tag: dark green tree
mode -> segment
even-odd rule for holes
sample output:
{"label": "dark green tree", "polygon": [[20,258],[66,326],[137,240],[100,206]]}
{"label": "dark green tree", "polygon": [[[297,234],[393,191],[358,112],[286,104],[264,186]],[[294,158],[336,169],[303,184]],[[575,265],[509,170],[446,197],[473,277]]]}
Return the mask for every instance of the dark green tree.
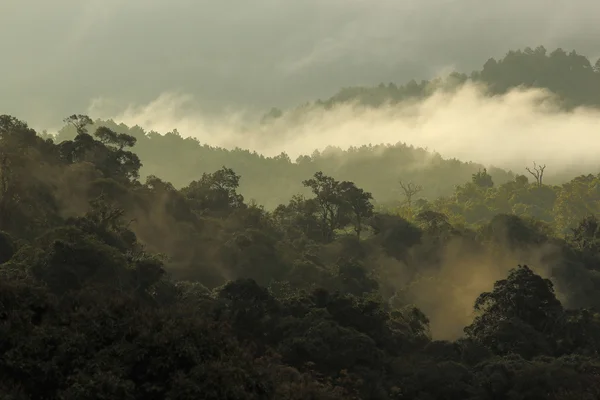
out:
{"label": "dark green tree", "polygon": [[230,212],[235,209],[245,207],[243,195],[236,193],[239,186],[240,177],[230,168],[223,167],[212,173],[204,173],[199,181],[194,181],[181,191],[192,203],[194,209],[200,213],[207,212],[215,212],[221,214]]}
{"label": "dark green tree", "polygon": [[560,324],[564,312],[561,304],[556,298],[552,282],[537,275],[529,267],[520,265],[515,269],[511,270],[507,278],[496,282],[493,291],[482,293],[475,302],[475,310],[477,314],[472,324],[464,329],[468,337],[481,342],[500,354],[506,354],[514,351],[529,357],[536,355],[540,352],[552,355],[555,346],[551,342],[554,329]]}
{"label": "dark green tree", "polygon": [[365,220],[373,215],[373,211],[374,207],[371,201],[373,198],[371,193],[367,192],[357,186],[352,182],[345,181],[340,184],[340,188],[342,199],[346,204],[351,215],[354,231],[359,239],[363,229]]}
{"label": "dark green tree", "polygon": [[331,177],[327,176],[321,172],[316,172],[313,178],[306,180],[302,182],[304,186],[310,188],[314,195],[319,208],[318,214],[324,231],[322,232],[324,241],[329,241],[333,240],[335,230],[344,227],[348,221],[348,208],[342,195],[340,182]]}
{"label": "dark green tree", "polygon": [[472,182],[476,185],[480,187],[486,188],[490,188],[494,186],[494,184],[491,175],[488,174],[487,169],[484,168],[483,171],[479,171],[476,173],[472,175]]}

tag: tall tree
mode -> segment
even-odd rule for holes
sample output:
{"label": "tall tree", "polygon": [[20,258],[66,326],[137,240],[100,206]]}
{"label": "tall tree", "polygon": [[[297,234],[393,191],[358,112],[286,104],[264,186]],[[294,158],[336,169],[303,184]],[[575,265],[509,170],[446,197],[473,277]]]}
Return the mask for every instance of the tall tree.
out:
{"label": "tall tree", "polygon": [[224,167],[212,173],[204,173],[199,181],[193,181],[187,187],[182,190],[183,194],[191,200],[195,209],[201,212],[206,212],[228,213],[235,209],[244,207],[244,197],[236,192],[239,186],[240,177],[230,168]]}
{"label": "tall tree", "polygon": [[340,189],[343,201],[345,202],[352,216],[352,221],[356,235],[359,239],[363,228],[363,224],[365,219],[372,216],[374,207],[371,201],[373,198],[371,193],[366,192],[362,189],[357,187],[353,182],[345,181],[340,184]]}
{"label": "tall tree", "polygon": [[[478,314],[471,325],[465,328],[467,336],[483,343],[500,353],[506,353],[519,348],[519,352],[531,356],[540,350],[534,342],[529,343],[528,340],[551,335],[563,316],[563,309],[560,301],[556,298],[552,282],[537,275],[526,265],[519,265],[517,269],[512,269],[507,278],[496,282],[492,291],[482,293],[475,302],[475,310]],[[501,336],[513,336],[512,343],[502,343]],[[550,346],[546,346],[546,351],[552,351]]]}
{"label": "tall tree", "polygon": [[341,195],[341,186],[340,182],[331,177],[327,176],[320,171],[314,174],[313,178],[302,181],[303,185],[311,189],[319,206],[319,212],[324,230],[323,234],[325,242],[333,239],[335,230],[340,228],[345,225],[344,222],[346,215],[347,207]]}

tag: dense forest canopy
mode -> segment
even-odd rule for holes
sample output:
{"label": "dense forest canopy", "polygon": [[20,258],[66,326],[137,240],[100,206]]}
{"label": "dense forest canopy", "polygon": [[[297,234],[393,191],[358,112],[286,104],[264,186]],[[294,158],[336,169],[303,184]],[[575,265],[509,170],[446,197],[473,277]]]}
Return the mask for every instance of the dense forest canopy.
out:
{"label": "dense forest canopy", "polygon": [[[484,165],[452,159],[445,160],[438,154],[402,143],[394,145],[379,144],[343,149],[331,146],[321,151],[315,150],[311,155],[302,155],[293,161],[286,153],[273,157],[267,157],[252,151],[238,148],[230,150],[203,144],[193,138],[185,138],[176,131],[162,135],[156,132],[146,132],[141,126],[130,127],[110,121],[96,120],[92,126],[92,130],[100,126],[108,127],[115,132],[136,137],[136,151],[144,165],[139,172],[143,176],[159,176],[181,189],[201,173],[216,170],[225,165],[237,171],[245,171],[240,184],[240,191],[246,198],[255,200],[269,209],[273,209],[298,193],[309,193],[300,183],[304,178],[320,171],[345,179],[351,180],[371,191],[380,202],[393,203],[400,198],[401,190],[397,180],[404,179],[417,181],[425,188],[420,195],[431,199],[452,193],[455,186],[469,179],[472,174],[482,169]],[[490,172],[498,182],[507,182],[513,178],[512,172],[493,167]],[[73,126],[67,126],[58,133],[57,142],[73,139],[77,133]],[[376,173],[378,178],[372,179]]]}
{"label": "dense forest canopy", "polygon": [[[547,183],[544,163],[533,162],[517,174],[438,156],[408,145],[375,146],[318,153],[292,162],[286,155],[269,159],[249,151],[212,148],[172,132],[164,135],[76,114],[64,119],[66,127],[57,138],[31,129],[25,122],[8,115],[0,115],[0,396],[7,399],[439,399],[457,400],[536,399],[595,399],[600,397],[600,214],[600,174],[596,171],[559,183]],[[541,59],[540,50],[514,53]],[[383,167],[391,168],[390,178],[379,179]]]}

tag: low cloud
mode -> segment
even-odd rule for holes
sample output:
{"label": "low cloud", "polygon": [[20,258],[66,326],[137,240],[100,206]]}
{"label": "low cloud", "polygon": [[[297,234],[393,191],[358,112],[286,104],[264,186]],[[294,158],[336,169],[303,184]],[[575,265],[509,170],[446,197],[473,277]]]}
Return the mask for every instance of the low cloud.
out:
{"label": "low cloud", "polygon": [[118,112],[105,101],[96,101],[88,111],[95,118],[110,118],[128,125],[139,125],[146,129],[163,133],[177,129],[183,137],[192,136],[206,144],[231,148],[246,148],[272,157],[285,151],[292,158],[331,146],[343,148],[372,144],[403,142],[438,152],[444,157],[476,162],[520,171],[534,161],[548,165],[547,176],[566,171],[585,172],[597,172],[600,142],[597,138],[600,126],[600,110],[581,108],[567,112],[556,107],[553,96],[544,90],[514,90],[502,96],[488,96],[482,87],[469,84],[454,92],[438,92],[423,101],[409,102],[372,109],[348,104],[341,105],[329,110],[313,106],[285,113],[283,117],[264,124],[258,124],[256,116],[243,111],[223,113],[219,116],[204,114],[192,96],[170,93],[164,94],[148,104],[131,105]]}

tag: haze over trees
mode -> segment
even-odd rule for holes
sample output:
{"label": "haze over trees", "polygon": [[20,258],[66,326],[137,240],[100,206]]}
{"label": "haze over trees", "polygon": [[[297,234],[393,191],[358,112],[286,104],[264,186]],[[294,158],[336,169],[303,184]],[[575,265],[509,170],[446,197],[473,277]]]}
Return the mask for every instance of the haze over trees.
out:
{"label": "haze over trees", "polygon": [[591,60],[573,50],[568,52],[560,48],[550,51],[541,45],[533,49],[529,47],[522,50],[509,51],[502,59],[489,58],[480,70],[474,71],[470,74],[454,72],[443,79],[439,78],[417,82],[413,80],[399,86],[393,83],[386,84],[382,83],[375,87],[350,87],[342,89],[327,100],[319,100],[316,104],[327,107],[346,102],[356,102],[362,105],[377,107],[389,102],[394,103],[429,96],[436,90],[453,90],[468,81],[486,85],[490,95],[499,95],[518,87],[546,89],[559,96],[561,107],[570,108],[581,106],[600,107],[600,60]]}
{"label": "haze over trees", "polygon": [[[415,148],[409,143],[361,145],[343,149],[332,147],[291,158],[285,153],[272,157],[265,157],[260,154],[240,148],[228,149],[216,147],[184,136],[190,132],[148,132],[138,126],[128,126],[109,120],[98,120],[90,129],[94,130],[98,126],[106,126],[116,132],[137,138],[136,153],[144,163],[140,171],[142,179],[151,175],[160,176],[180,189],[198,178],[198,173],[217,170],[225,165],[237,172],[244,171],[239,190],[246,198],[255,200],[271,210],[297,193],[310,194],[309,190],[300,184],[303,180],[319,171],[342,180],[352,181],[372,194],[379,205],[398,201],[398,179],[410,181],[424,188],[419,196],[429,200],[452,194],[455,186],[470,180],[471,175],[487,167],[487,171],[497,185],[513,180],[515,175],[524,174],[535,180],[524,168],[533,170],[535,161],[539,167],[547,163],[546,184],[561,184],[588,170],[573,165],[572,171],[563,171],[550,160],[536,157],[532,148],[532,156],[509,171],[484,164],[485,158],[478,161],[449,159],[427,149]],[[556,93],[565,108],[577,105],[597,106],[600,102],[600,89],[596,90],[600,81],[600,73],[591,61],[573,51],[553,50],[548,52],[540,46],[534,50],[527,49],[509,52],[504,58],[494,62],[494,72],[489,72],[489,62],[480,70],[470,74],[452,74],[444,81],[438,79],[418,84],[421,89],[416,90],[410,82],[404,85],[385,85],[348,89],[347,95],[338,94],[323,102],[324,106],[356,102],[373,107],[379,107],[386,103],[426,97],[441,87],[453,92],[465,81],[483,82],[490,86],[489,95],[495,95],[516,87],[541,87]],[[68,125],[58,133],[57,141],[73,139],[76,132],[74,126]],[[271,114],[272,119],[288,113],[303,113],[304,108]],[[486,126],[481,126],[481,140],[485,141]],[[277,191],[269,190],[274,181]],[[271,177],[268,182],[263,178],[266,173]],[[589,94],[584,100],[583,91]],[[494,89],[501,86],[505,89]]]}
{"label": "haze over trees", "polygon": [[[519,171],[509,172],[457,160],[448,160],[408,145],[374,146],[306,155],[293,162],[285,155],[269,158],[248,151],[213,148],[171,132],[165,135],[73,113],[58,138],[34,130],[14,116],[0,115],[0,396],[9,399],[446,399],[450,400],[541,399],[595,399],[600,397],[600,266],[600,174],[596,171],[554,184],[544,180],[545,160],[533,160]],[[565,105],[584,99],[564,92]],[[526,57],[542,58],[539,51],[523,52]],[[581,73],[592,82],[598,72]],[[495,78],[499,88],[507,81]]]}

